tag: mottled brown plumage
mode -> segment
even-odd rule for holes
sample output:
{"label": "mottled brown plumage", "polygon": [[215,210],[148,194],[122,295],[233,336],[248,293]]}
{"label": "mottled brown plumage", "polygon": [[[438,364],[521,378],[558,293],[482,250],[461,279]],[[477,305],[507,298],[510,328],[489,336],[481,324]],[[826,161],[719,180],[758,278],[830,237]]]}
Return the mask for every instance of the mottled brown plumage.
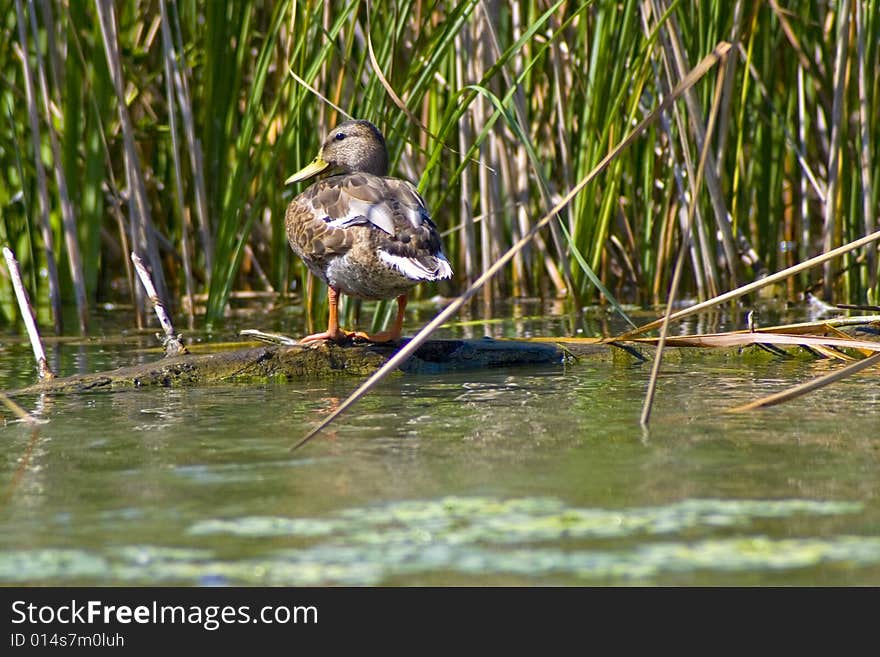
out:
{"label": "mottled brown plumage", "polygon": [[398,299],[398,314],[391,332],[370,336],[364,333],[353,334],[375,341],[395,340],[400,336],[407,293],[418,282],[450,278],[452,270],[443,252],[439,235],[422,198],[408,181],[387,176],[387,151],[383,136],[371,122],[361,120],[344,122],[328,135],[315,160],[286,182],[299,182],[330,169],[331,174],[312,185],[291,201],[285,216],[288,240],[294,252],[301,257],[311,272],[327,283],[330,301],[330,319],[327,331],[304,338],[300,342],[328,339],[340,341],[352,335],[339,329],[337,315],[338,293],[365,299]]}

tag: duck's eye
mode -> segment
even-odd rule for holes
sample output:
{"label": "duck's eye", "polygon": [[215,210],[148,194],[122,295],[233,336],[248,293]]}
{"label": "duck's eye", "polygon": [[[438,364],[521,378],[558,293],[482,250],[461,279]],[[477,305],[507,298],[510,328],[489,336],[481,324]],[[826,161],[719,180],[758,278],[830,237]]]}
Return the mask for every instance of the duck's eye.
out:
{"label": "duck's eye", "polygon": [[340,141],[344,139],[346,135],[344,133],[340,132],[335,135],[335,139],[338,141]]}

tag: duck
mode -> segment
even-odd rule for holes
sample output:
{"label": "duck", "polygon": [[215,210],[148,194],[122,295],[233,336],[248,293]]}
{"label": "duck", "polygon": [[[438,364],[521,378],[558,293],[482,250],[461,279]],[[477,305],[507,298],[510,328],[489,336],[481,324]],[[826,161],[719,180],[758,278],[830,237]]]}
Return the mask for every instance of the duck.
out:
{"label": "duck", "polygon": [[[383,133],[370,121],[358,119],[342,122],[326,136],[317,155],[310,163],[287,179],[285,184],[304,182],[320,175],[319,179],[293,198],[286,209],[285,224],[289,244],[311,273],[327,284],[329,313],[327,330],[303,337],[297,342],[304,344],[327,340],[341,344],[357,337],[372,342],[392,342],[400,340],[409,291],[420,282],[448,279],[453,276],[452,266],[443,251],[440,235],[423,198],[409,181],[389,176],[388,151]],[[338,307],[340,294],[367,300],[397,299],[397,315],[390,330],[371,335],[362,331],[346,331],[339,326]]]}

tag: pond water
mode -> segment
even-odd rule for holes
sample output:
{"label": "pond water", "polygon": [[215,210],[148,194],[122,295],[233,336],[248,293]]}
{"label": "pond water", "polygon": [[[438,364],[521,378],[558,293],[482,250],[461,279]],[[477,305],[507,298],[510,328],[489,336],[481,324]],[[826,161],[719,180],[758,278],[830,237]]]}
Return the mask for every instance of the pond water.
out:
{"label": "pond water", "polygon": [[[385,382],[324,433],[297,452],[289,448],[359,384],[357,378],[20,398],[20,404],[49,420],[35,432],[6,413],[0,467],[0,585],[880,585],[880,391],[876,369],[780,407],[742,415],[723,411],[828,370],[827,363],[783,360],[755,364],[736,358],[665,364],[649,433],[637,424],[651,365],[598,361],[439,375],[399,375]],[[159,358],[150,333],[123,334],[108,321],[101,338],[63,342],[49,348],[54,368],[62,374],[100,370]],[[601,329],[566,317],[509,320],[448,329],[446,335],[560,334]],[[33,382],[31,349],[17,336],[5,336],[0,353],[0,390]]]}

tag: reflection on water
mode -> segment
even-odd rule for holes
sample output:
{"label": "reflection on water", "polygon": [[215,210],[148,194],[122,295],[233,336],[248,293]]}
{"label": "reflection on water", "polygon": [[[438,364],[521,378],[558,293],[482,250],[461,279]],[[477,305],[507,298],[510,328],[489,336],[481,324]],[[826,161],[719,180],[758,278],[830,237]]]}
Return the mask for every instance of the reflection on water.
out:
{"label": "reflection on water", "polygon": [[[357,385],[356,379],[260,385],[232,385],[21,399],[27,408],[50,420],[36,432],[7,416],[0,472],[0,584],[481,584],[880,584],[880,388],[872,371],[790,404],[756,413],[728,415],[723,410],[823,372],[825,364],[784,361],[753,364],[731,360],[669,362],[663,369],[650,433],[643,433],[637,423],[650,366],[596,362],[432,376],[407,374],[387,381],[329,430],[297,453],[288,449]],[[59,372],[93,371],[158,358],[148,334],[115,340],[82,340],[51,349]],[[7,342],[0,351],[0,389],[10,389],[33,381],[28,345]],[[523,317],[489,324],[503,334],[571,332],[570,319]],[[483,335],[486,325],[450,327],[448,333]]]}

